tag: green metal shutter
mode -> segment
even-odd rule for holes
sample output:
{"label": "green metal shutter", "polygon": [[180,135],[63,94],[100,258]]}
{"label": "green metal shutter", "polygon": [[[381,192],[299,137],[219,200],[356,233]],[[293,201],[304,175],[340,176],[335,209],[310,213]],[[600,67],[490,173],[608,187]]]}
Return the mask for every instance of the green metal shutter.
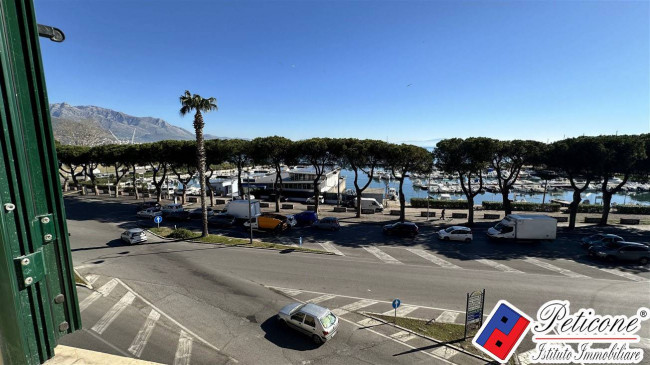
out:
{"label": "green metal shutter", "polygon": [[40,52],[37,28],[32,0],[0,0],[0,7],[0,202],[0,364],[39,364],[52,357],[58,338],[81,328],[81,323],[73,271],[55,148]]}

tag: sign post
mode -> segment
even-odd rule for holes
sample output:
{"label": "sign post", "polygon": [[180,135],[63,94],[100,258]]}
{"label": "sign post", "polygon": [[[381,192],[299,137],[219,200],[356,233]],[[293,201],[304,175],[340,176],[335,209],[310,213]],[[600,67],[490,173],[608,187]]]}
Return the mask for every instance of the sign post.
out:
{"label": "sign post", "polygon": [[159,226],[163,219],[162,220],[162,216],[155,216],[154,218],[154,222],[157,223],[159,229]]}
{"label": "sign post", "polygon": [[467,293],[466,315],[465,319],[464,338],[467,338],[467,335],[469,327],[474,327],[479,328],[482,326],[484,305],[485,293],[485,288],[481,291],[475,291],[471,293]]}
{"label": "sign post", "polygon": [[400,299],[396,299],[392,302],[392,306],[394,309],[394,323],[396,323],[396,312],[397,308],[401,305],[401,303]]}

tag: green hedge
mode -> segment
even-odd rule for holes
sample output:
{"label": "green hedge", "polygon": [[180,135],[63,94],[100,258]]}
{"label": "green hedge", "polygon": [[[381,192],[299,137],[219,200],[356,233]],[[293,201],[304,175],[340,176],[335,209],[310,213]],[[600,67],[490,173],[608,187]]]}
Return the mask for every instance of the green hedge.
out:
{"label": "green hedge", "polygon": [[617,205],[616,208],[617,213],[622,214],[650,214],[650,206],[624,205]]}
{"label": "green hedge", "polygon": [[[512,202],[511,205],[513,211],[524,211],[547,212],[559,212],[562,205],[554,203],[548,204],[544,204],[528,202]],[[482,205],[485,210],[503,210],[503,202],[487,201],[483,201]]]}
{"label": "green hedge", "polygon": [[601,205],[579,205],[577,211],[577,212],[582,213],[602,213],[603,211],[603,206]]}
{"label": "green hedge", "polygon": [[[429,207],[433,209],[468,209],[468,202],[465,200],[439,200],[429,199]],[[427,203],[425,198],[412,198],[410,201],[412,207],[417,208],[427,208]]]}
{"label": "green hedge", "polygon": [[189,230],[184,228],[177,228],[172,231],[168,236],[169,238],[184,239],[188,239],[195,238],[196,234]]}

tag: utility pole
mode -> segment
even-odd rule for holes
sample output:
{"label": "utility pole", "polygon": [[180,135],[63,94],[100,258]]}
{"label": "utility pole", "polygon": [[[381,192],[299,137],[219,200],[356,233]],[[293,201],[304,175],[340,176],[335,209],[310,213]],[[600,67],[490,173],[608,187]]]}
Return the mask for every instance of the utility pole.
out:
{"label": "utility pole", "polygon": [[249,241],[252,246],[253,243],[253,236],[252,219],[251,204],[251,200],[250,195],[251,197],[250,190],[250,171],[248,171],[247,174],[247,181],[248,179],[247,186],[248,207],[249,217],[249,233],[250,237]]}

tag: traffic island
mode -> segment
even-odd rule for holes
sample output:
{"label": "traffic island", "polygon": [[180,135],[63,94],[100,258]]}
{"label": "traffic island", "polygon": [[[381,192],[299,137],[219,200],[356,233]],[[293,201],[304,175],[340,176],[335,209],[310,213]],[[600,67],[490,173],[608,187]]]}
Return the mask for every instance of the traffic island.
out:
{"label": "traffic island", "polygon": [[[440,344],[440,352],[451,351],[461,352],[476,358],[490,362],[493,360],[488,358],[484,354],[472,344],[472,339],[476,331],[469,332],[467,338],[463,340],[464,332],[464,325],[461,324],[436,322],[432,320],[418,319],[419,318],[393,316],[374,313],[365,312],[361,314],[386,324],[414,334]],[[516,365],[515,355],[508,362],[509,365]]]}
{"label": "traffic island", "polygon": [[252,245],[248,239],[235,238],[219,235],[210,234],[205,237],[201,237],[201,233],[192,231],[184,228],[174,229],[167,227],[153,228],[147,229],[150,233],[160,238],[167,239],[179,240],[198,243],[203,243],[252,248],[269,249],[277,250],[285,252],[301,252],[332,255],[335,254],[327,251],[296,246],[263,242],[258,240],[253,240]]}

